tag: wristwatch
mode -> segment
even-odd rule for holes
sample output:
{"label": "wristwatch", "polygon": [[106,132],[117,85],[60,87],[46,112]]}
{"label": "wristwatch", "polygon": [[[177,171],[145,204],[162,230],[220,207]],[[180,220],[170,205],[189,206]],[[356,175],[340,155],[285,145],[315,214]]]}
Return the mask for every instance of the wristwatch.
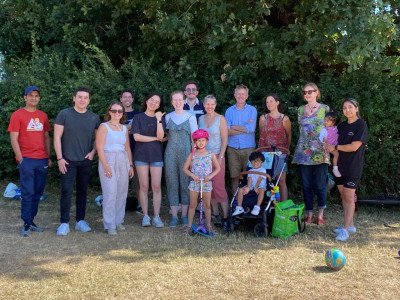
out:
{"label": "wristwatch", "polygon": [[162,123],[162,120],[159,120],[156,122],[161,123]]}
{"label": "wristwatch", "polygon": [[335,150],[338,150],[338,145],[335,145]]}

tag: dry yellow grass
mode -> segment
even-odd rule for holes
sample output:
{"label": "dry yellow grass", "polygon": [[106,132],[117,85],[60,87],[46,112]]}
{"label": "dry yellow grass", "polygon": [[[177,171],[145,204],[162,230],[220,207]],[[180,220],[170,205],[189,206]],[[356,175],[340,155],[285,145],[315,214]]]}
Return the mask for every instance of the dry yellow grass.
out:
{"label": "dry yellow grass", "polygon": [[[331,205],[326,214],[327,227],[307,226],[305,233],[283,240],[271,237],[259,239],[253,237],[252,232],[244,230],[229,236],[222,233],[213,239],[196,236],[185,237],[181,233],[181,227],[157,229],[140,227],[141,217],[135,213],[127,212],[125,232],[119,232],[117,236],[109,236],[103,231],[101,211],[94,203],[91,196],[86,218],[94,231],[87,233],[75,232],[72,227],[69,236],[59,237],[54,234],[58,226],[59,212],[57,191],[46,200],[41,202],[36,222],[45,228],[44,233],[33,233],[27,239],[19,236],[22,224],[19,215],[19,201],[0,199],[0,299],[400,299],[400,260],[398,256],[400,230],[382,227],[383,221],[398,222],[399,209],[387,210],[372,208],[361,208],[357,215],[358,232],[346,243],[337,243],[331,230],[335,225],[340,225],[342,218],[340,205]],[[346,265],[341,271],[333,272],[325,267],[324,251],[336,246],[345,252],[347,259]],[[167,210],[163,207],[163,221],[168,222]]]}

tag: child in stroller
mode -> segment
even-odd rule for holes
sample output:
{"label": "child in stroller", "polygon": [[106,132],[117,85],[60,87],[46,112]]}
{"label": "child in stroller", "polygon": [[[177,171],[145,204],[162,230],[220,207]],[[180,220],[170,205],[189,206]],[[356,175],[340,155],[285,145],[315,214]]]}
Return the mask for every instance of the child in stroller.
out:
{"label": "child in stroller", "polygon": [[[289,149],[278,147],[263,147],[256,150],[256,153],[263,155],[259,159],[264,162],[262,164],[263,172],[257,172],[255,174],[268,179],[265,182],[264,191],[260,192],[257,195],[254,190],[249,192],[245,196],[243,193],[242,203],[239,202],[239,190],[246,186],[251,187],[255,183],[257,184],[258,179],[249,184],[248,181],[253,171],[240,172],[240,185],[235,192],[231,201],[227,227],[229,233],[233,233],[237,225],[244,225],[253,228],[255,236],[260,237],[265,237],[272,229],[274,213],[274,201],[279,201],[273,191],[278,185],[281,176],[285,169],[287,159],[287,155],[282,155],[284,151],[289,154]],[[256,205],[260,207],[259,212],[257,215],[251,213]],[[241,213],[235,214],[237,205],[241,206],[244,211]],[[258,167],[250,161],[251,167]],[[282,164],[280,157],[285,158]]]}
{"label": "child in stroller", "polygon": [[259,215],[260,210],[260,206],[263,200],[267,185],[266,176],[266,169],[261,166],[265,160],[265,158],[263,154],[259,152],[252,152],[249,157],[252,167],[249,171],[253,173],[248,174],[247,185],[239,188],[237,198],[238,205],[232,215],[235,216],[244,213],[244,210],[242,206],[243,200],[243,196],[248,194],[252,189],[258,195],[257,200],[257,204],[253,208],[251,212],[252,215]]}

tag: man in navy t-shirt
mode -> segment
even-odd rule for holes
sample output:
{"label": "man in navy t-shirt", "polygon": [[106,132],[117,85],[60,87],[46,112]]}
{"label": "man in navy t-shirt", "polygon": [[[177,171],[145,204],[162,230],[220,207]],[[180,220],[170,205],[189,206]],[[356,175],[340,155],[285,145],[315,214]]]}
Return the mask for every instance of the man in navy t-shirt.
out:
{"label": "man in navy t-shirt", "polygon": [[204,107],[202,101],[198,100],[197,96],[198,96],[199,91],[198,93],[197,83],[194,81],[187,81],[185,85],[184,93],[186,97],[185,102],[183,109],[188,111],[196,116],[197,122],[201,115],[204,115],[205,113]]}
{"label": "man in navy t-shirt", "polygon": [[[125,113],[127,117],[126,124],[128,132],[130,132],[132,121],[135,115],[140,113],[141,112],[137,110],[132,108],[132,104],[134,100],[133,93],[133,91],[129,89],[123,89],[120,95],[120,101],[123,105],[125,109]],[[137,199],[139,199],[139,191],[140,187],[138,179],[138,176],[136,172],[136,169],[134,167],[134,173],[135,175],[132,180],[133,182],[133,188]],[[129,134],[130,144],[132,155],[132,157],[134,152],[135,146],[135,141],[132,134]],[[136,209],[137,213],[141,211],[141,209],[139,205]]]}

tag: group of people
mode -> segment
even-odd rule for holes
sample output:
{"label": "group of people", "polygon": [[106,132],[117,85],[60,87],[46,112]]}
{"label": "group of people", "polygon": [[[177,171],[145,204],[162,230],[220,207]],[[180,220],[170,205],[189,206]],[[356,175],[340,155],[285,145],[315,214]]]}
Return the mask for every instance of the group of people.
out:
{"label": "group of people", "polygon": [[[132,108],[133,92],[128,89],[121,91],[120,100],[111,102],[101,123],[99,116],[87,109],[90,102],[90,94],[88,88],[78,88],[73,95],[74,106],[60,111],[54,122],[54,148],[61,177],[60,220],[56,235],[67,235],[69,231],[71,200],[74,183],[76,183],[76,219],[75,229],[84,232],[92,230],[85,219],[87,189],[94,156],[97,150],[99,161],[99,174],[103,195],[103,224],[109,235],[116,235],[118,230],[124,230],[125,205],[129,186],[129,179],[133,179],[133,186],[143,212],[142,226],[165,227],[160,217],[162,171],[164,167],[168,201],[171,215],[170,228],[182,224],[187,234],[192,223],[197,203],[198,193],[202,190],[207,229],[212,232],[211,215],[226,225],[228,214],[228,197],[225,187],[225,157],[227,155],[232,194],[238,189],[240,172],[246,170],[250,158],[253,168],[260,169],[264,157],[255,154],[256,144],[255,136],[257,121],[257,109],[248,103],[249,89],[244,85],[238,85],[234,92],[236,103],[227,109],[224,117],[216,112],[217,101],[215,96],[207,95],[202,102],[197,97],[199,93],[197,82],[191,81],[185,84],[183,91],[175,91],[169,96],[174,110],[166,115],[162,96],[155,93],[148,95],[143,102],[141,112]],[[368,130],[364,121],[359,118],[357,102],[350,97],[343,102],[343,113],[347,119],[336,128],[338,118],[329,113],[329,107],[318,102],[321,96],[319,89],[314,83],[307,83],[303,89],[303,97],[307,104],[298,108],[298,119],[300,134],[292,162],[299,164],[307,213],[306,223],[314,222],[313,199],[314,192],[318,200],[318,212],[316,223],[320,225],[325,223],[323,216],[327,196],[326,181],[330,157],[329,153],[334,154],[334,172],[343,203],[345,220],[344,225],[335,229],[338,240],[347,240],[350,232],[356,232],[353,221],[354,207],[354,194],[362,173],[365,146]],[[24,222],[21,236],[29,236],[31,231],[44,231],[33,222],[37,213],[39,200],[43,192],[48,168],[52,163],[50,145],[50,126],[46,114],[37,108],[40,98],[40,89],[35,86],[28,86],[24,92],[25,106],[12,114],[9,127],[11,142],[19,168],[22,194],[21,207],[21,217]],[[276,94],[268,94],[265,99],[265,111],[258,120],[260,136],[257,147],[278,147],[284,151],[278,159],[282,166],[289,152],[292,136],[290,118],[283,113],[282,102]],[[265,180],[256,176],[250,185],[239,193],[239,198],[252,189],[262,196],[265,191]],[[279,182],[281,201],[289,199],[286,181],[287,164],[283,170]],[[154,218],[149,217],[148,196],[151,183]],[[251,213],[258,214],[260,210],[260,199]],[[222,208],[223,218],[219,218],[219,204]],[[163,144],[167,141],[165,152]]]}

